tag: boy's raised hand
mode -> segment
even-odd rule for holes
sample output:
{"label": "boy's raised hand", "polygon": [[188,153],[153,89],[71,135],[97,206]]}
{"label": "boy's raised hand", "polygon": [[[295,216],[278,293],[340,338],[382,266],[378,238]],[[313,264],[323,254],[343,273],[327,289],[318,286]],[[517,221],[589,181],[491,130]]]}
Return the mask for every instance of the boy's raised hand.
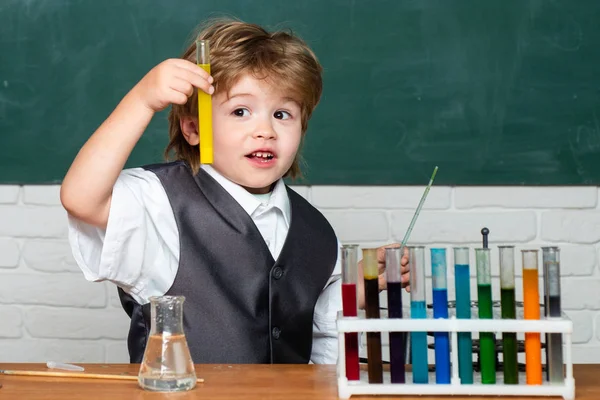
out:
{"label": "boy's raised hand", "polygon": [[111,114],[94,133],[82,148],[73,162],[61,186],[61,202],[69,214],[89,224],[103,229],[107,226],[114,185],[135,145],[144,132],[156,112],[161,111],[171,104],[185,104],[197,88],[210,94],[214,93],[213,79],[207,72],[194,63],[181,59],[170,59],[161,63],[148,72],[121,101]]}
{"label": "boy's raised hand", "polygon": [[[385,270],[385,263],[386,257],[385,253],[387,248],[398,248],[402,245],[398,243],[387,245],[381,247],[377,249],[378,269],[378,277],[379,289],[380,291],[386,289],[387,285]],[[408,264],[409,260],[408,249],[405,246],[401,261],[402,286],[410,293],[410,287],[409,283],[410,273]]]}
{"label": "boy's raised hand", "polygon": [[[385,290],[387,287],[387,283],[385,269],[385,248],[398,248],[402,245],[395,243],[379,247],[377,250],[378,272],[378,277],[379,291]],[[409,260],[408,253],[408,248],[405,247],[401,262],[402,286],[407,290],[405,291],[410,292],[409,279],[409,268],[408,264]],[[358,294],[358,304],[359,308],[363,309],[365,304],[364,295],[364,276],[362,260],[358,264],[359,269],[358,276],[358,282],[357,286]]]}
{"label": "boy's raised hand", "polygon": [[193,93],[196,87],[209,94],[213,94],[214,88],[212,85],[213,79],[205,70],[199,67],[195,63],[182,59],[169,59],[160,63],[147,73],[138,83],[134,89],[139,100],[149,108],[152,112],[158,112],[166,108],[171,104],[185,104]]}

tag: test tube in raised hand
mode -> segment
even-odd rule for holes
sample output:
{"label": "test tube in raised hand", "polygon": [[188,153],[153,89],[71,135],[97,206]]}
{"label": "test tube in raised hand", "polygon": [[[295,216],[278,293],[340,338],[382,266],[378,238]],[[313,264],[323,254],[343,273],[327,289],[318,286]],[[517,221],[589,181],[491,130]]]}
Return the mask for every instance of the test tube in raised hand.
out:
{"label": "test tube in raised hand", "polygon": [[[561,318],[561,301],[560,278],[560,251],[558,247],[543,247],[542,250],[544,281],[545,316],[550,318],[554,317]],[[548,379],[550,383],[556,383],[560,384],[564,382],[562,343],[562,334],[558,333],[548,333],[546,336],[546,363]]]}
{"label": "test tube in raised hand", "polygon": [[[504,319],[516,319],[515,288],[514,261],[514,246],[499,246],[500,276],[501,298],[501,317]],[[518,384],[518,365],[517,336],[515,332],[502,332],[503,348],[503,375],[505,384]]]}
{"label": "test tube in raised hand", "polygon": [[[365,304],[366,318],[380,318],[379,305],[379,288],[378,271],[377,248],[371,248],[369,249],[363,249],[363,261],[362,261],[364,277]],[[382,355],[381,346],[381,332],[367,332],[368,377],[369,383],[383,383]]]}
{"label": "test tube in raised hand", "polygon": [[[540,315],[539,293],[538,280],[538,250],[522,250],[523,285],[524,307],[524,318],[530,320],[540,320]],[[526,332],[525,337],[526,378],[527,384],[534,385],[542,385],[541,348],[540,332]]]}
{"label": "test tube in raised hand", "polygon": [[[349,245],[343,245],[341,250],[342,266],[342,293],[343,317],[357,317],[357,286],[358,272],[357,257],[358,245],[351,244]],[[349,380],[359,380],[360,376],[359,365],[359,357],[358,336],[358,332],[348,332],[344,334],[345,346],[345,356],[346,378]]]}
{"label": "test tube in raised hand", "polygon": [[[213,143],[212,120],[212,96],[199,89],[198,90],[198,114],[199,118],[198,125],[200,160],[201,164],[213,164]],[[209,42],[206,40],[196,40],[196,61],[198,66],[211,74]]]}
{"label": "test tube in raised hand", "polygon": [[[470,276],[469,255],[469,248],[465,247],[454,248],[455,278],[456,308],[456,315],[458,319],[471,319],[471,314]],[[458,332],[457,336],[458,340],[458,350],[459,376],[462,384],[473,384],[473,378],[472,332]]]}
{"label": "test tube in raised hand", "polygon": [[[431,251],[433,306],[433,317],[448,319],[447,273],[446,254],[446,250],[442,248],[432,248]],[[436,379],[436,383],[441,384],[450,384],[450,365],[449,342],[449,336],[448,332],[434,332],[434,347]]]}
{"label": "test tube in raised hand", "polygon": [[[389,318],[403,318],[402,305],[401,261],[402,256],[400,252],[401,248],[386,248],[386,272],[387,286],[388,314]],[[391,383],[405,383],[405,362],[404,339],[405,333],[399,332],[389,332],[389,338],[390,360],[390,371]]]}
{"label": "test tube in raised hand", "polygon": [[[416,246],[409,249],[410,282],[411,314],[411,319],[427,319],[426,306],[425,262],[424,246]],[[411,353],[413,377],[413,383],[428,383],[428,360],[427,337],[427,332],[411,332]]]}
{"label": "test tube in raised hand", "polygon": [[[490,249],[486,248],[479,248],[475,250],[476,254],[477,282],[479,319],[493,319],[491,279],[490,254]],[[495,332],[479,332],[479,338],[481,375],[482,383],[487,384],[492,384],[496,383]]]}

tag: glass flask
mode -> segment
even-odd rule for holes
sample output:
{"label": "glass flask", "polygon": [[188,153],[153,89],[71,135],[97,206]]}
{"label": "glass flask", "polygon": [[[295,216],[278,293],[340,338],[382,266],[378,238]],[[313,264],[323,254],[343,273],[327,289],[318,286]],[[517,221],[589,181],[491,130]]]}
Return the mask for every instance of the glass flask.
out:
{"label": "glass flask", "polygon": [[150,297],[151,307],[151,329],[146,346],[138,377],[139,384],[144,390],[167,392],[187,391],[194,388],[196,384],[196,375],[183,328],[183,303],[186,297],[180,296]]}

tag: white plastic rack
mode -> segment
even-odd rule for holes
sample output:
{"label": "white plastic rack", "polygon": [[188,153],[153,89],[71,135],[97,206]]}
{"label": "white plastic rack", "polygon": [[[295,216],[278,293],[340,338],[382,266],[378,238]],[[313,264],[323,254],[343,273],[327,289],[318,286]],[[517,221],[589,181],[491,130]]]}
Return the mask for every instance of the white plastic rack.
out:
{"label": "white plastic rack", "polygon": [[[337,321],[339,340],[339,353],[337,369],[338,385],[338,396],[346,400],[353,395],[434,395],[519,396],[561,396],[567,400],[575,400],[575,382],[573,376],[572,353],[573,322],[565,318],[543,319],[539,320],[507,319],[457,319],[453,316],[448,319],[366,319],[362,317],[343,317],[340,311]],[[534,332],[563,334],[564,374],[564,381],[560,384],[545,382],[540,385],[526,385],[524,373],[520,373],[519,384],[502,384],[502,371],[497,372],[497,384],[483,384],[476,379],[473,384],[462,384],[459,377],[458,360],[458,332],[512,332],[519,333]],[[366,371],[361,371],[360,381],[347,381],[345,374],[345,344],[344,335],[347,332],[449,332],[451,343],[450,357],[451,363],[451,384],[436,384],[434,375],[430,376],[429,384],[412,384],[412,373],[406,372],[406,383],[390,383],[389,373],[384,373],[384,383],[369,384]]]}

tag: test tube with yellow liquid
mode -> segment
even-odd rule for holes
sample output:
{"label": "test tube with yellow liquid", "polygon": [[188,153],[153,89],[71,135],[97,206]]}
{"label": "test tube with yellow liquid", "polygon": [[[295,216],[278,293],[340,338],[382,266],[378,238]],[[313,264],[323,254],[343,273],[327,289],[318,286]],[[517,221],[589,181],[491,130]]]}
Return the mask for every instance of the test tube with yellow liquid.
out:
{"label": "test tube with yellow liquid", "polygon": [[[200,155],[200,160],[201,164],[213,164],[213,144],[212,121],[212,96],[199,89],[198,92],[198,112],[199,118],[198,127]],[[196,64],[210,74],[211,73],[209,44],[207,40],[196,40]]]}

